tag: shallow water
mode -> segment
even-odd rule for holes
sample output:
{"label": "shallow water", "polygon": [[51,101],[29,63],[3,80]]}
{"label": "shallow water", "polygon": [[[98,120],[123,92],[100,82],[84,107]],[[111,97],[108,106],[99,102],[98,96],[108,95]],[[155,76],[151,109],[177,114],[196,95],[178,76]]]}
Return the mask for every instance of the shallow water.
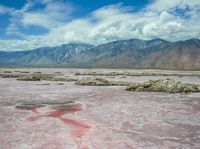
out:
{"label": "shallow water", "polygon": [[[153,148],[158,149],[179,148],[196,149],[200,148],[200,93],[184,94],[150,93],[131,92],[125,91],[125,87],[117,87],[113,86],[107,87],[97,87],[77,86],[70,82],[64,82],[64,85],[58,85],[58,82],[43,81],[35,82],[17,81],[14,79],[0,79],[0,148],[5,149],[118,149]],[[18,105],[17,103],[24,101],[75,101],[67,105],[50,105],[46,104],[26,105]],[[200,79],[192,77],[174,77],[186,82],[194,82],[200,85]],[[134,82],[148,80],[150,77],[139,77],[139,79],[132,77],[122,78],[123,80],[129,79]],[[68,73],[67,69],[61,71],[65,75],[73,74],[76,70],[70,69]],[[44,69],[39,69],[48,73],[62,70]],[[109,79],[119,79],[117,77]],[[35,69],[30,71],[39,71]]]}

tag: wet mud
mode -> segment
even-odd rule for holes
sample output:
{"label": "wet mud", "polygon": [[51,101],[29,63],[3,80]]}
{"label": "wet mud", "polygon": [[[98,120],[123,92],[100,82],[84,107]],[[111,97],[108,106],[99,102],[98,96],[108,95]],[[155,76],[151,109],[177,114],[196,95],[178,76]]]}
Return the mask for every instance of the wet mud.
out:
{"label": "wet mud", "polygon": [[39,115],[38,109],[44,107],[44,105],[20,105],[16,106],[17,109],[26,110],[30,110],[34,113],[38,113]]}

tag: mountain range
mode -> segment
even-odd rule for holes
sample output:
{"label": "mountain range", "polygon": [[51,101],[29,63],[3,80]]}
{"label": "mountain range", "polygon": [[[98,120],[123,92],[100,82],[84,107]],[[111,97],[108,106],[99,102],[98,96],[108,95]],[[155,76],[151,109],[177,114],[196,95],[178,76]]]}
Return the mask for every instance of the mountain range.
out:
{"label": "mountain range", "polygon": [[200,39],[191,39],[183,41],[170,42],[165,40],[159,39],[147,40],[131,39],[129,40],[121,40],[99,45],[95,45],[83,43],[70,43],[59,46],[53,47],[44,47],[32,50],[24,51],[16,51],[12,52],[0,51],[0,66],[21,67],[63,67],[70,68],[68,67],[83,68],[140,68],[163,69],[195,70],[200,70]]}

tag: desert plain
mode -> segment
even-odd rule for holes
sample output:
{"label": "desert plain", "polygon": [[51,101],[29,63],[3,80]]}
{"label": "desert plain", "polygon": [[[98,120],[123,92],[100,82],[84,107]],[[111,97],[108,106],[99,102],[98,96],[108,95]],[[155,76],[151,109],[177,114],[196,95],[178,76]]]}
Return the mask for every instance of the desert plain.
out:
{"label": "desert plain", "polygon": [[101,78],[112,81],[120,81],[136,83],[141,83],[149,80],[164,79],[169,78],[186,83],[190,83],[200,85],[200,71],[194,71],[153,70],[130,70],[108,69],[76,69],[32,68],[15,68],[15,69],[1,68],[0,74],[6,74],[25,75],[34,73],[43,74],[49,74],[61,78],[71,78],[68,80],[39,80],[35,81],[19,80],[14,77],[0,77],[0,149],[144,149],[148,148],[153,149],[169,149],[173,148],[180,149],[196,149],[200,148],[200,92],[192,93],[187,92],[179,93],[153,92],[137,92],[127,91],[125,86],[85,86],[75,84],[76,80],[86,77],[90,77],[94,75]]}

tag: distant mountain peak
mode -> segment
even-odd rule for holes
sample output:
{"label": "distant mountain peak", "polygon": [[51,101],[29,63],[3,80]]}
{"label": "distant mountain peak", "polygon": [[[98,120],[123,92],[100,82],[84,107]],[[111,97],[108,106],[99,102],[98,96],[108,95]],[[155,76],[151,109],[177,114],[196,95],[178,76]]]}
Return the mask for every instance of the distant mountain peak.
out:
{"label": "distant mountain peak", "polygon": [[95,45],[85,43],[77,42],[67,43],[60,46],[52,47],[42,47],[34,50],[26,51],[4,52],[0,52],[0,66],[23,66],[46,67],[92,67],[115,68],[149,68],[182,69],[187,70],[196,69],[200,69],[200,39],[189,39],[184,41],[170,42],[162,39],[156,38],[157,39],[148,40],[134,39],[120,40],[107,43],[95,46]]}
{"label": "distant mountain peak", "polygon": [[200,47],[200,39],[196,38],[190,38],[192,39],[188,39],[184,41],[180,41],[185,45],[190,44],[196,45]]}
{"label": "distant mountain peak", "polygon": [[84,45],[93,46],[95,45],[87,43],[81,42],[70,42],[62,45]]}
{"label": "distant mountain peak", "polygon": [[200,43],[200,39],[196,38],[194,38],[186,40],[187,42],[191,42]]}
{"label": "distant mountain peak", "polygon": [[167,42],[165,43],[169,42],[169,41],[159,38],[155,38],[151,40],[148,41],[155,42],[153,41],[160,42]]}

